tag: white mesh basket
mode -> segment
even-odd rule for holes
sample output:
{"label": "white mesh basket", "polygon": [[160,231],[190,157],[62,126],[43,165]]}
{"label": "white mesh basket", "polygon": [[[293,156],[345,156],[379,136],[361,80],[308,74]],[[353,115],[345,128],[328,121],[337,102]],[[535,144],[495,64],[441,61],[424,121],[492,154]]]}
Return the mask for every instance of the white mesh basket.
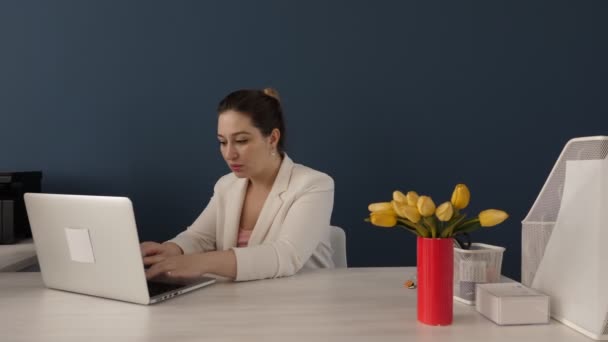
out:
{"label": "white mesh basket", "polygon": [[608,154],[608,137],[588,137],[572,139],[563,150],[558,160],[554,166],[540,193],[530,211],[522,223],[522,234],[521,283],[527,286],[531,286],[535,275],[556,222],[559,212],[564,185],[567,161],[576,160],[598,160],[605,159]]}
{"label": "white mesh basket", "polygon": [[608,136],[574,138],[566,144],[531,209],[522,223],[522,283],[551,296],[551,316],[561,322],[593,339],[608,340],[608,294],[605,290],[608,286],[608,250],[605,246],[608,239],[608,150]]}
{"label": "white mesh basket", "polygon": [[454,298],[459,301],[471,305],[475,303],[475,285],[478,283],[490,283],[499,282],[501,275],[502,259],[505,248],[481,243],[472,243],[470,249],[467,250],[454,247]]}

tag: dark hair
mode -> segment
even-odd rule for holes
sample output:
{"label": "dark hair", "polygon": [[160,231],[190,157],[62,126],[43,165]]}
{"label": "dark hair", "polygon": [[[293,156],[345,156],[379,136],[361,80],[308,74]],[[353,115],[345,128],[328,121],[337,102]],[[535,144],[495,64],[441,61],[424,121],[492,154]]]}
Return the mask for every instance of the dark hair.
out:
{"label": "dark hair", "polygon": [[240,112],[250,117],[254,126],[260,130],[264,136],[269,136],[273,129],[277,128],[280,132],[280,138],[277,145],[278,151],[281,155],[284,151],[286,133],[282,109],[278,93],[277,91],[271,88],[266,88],[263,90],[238,90],[231,93],[221,100],[218,106],[218,113],[220,114],[229,110]]}

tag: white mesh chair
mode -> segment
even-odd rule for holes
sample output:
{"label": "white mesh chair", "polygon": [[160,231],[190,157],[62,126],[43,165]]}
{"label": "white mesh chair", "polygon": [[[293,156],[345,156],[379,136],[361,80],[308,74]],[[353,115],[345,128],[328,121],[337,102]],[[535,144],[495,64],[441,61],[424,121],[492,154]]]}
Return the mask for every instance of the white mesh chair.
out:
{"label": "white mesh chair", "polygon": [[334,262],[336,268],[347,268],[346,242],[345,231],[341,228],[336,226],[330,226],[330,240],[331,246],[333,250],[333,254],[332,258]]}

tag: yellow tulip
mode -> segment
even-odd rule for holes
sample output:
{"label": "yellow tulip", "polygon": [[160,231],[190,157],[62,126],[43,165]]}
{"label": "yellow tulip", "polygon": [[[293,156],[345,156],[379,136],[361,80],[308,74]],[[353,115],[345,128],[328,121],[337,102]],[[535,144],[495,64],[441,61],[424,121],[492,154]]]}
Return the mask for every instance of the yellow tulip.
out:
{"label": "yellow tulip", "polygon": [[390,209],[377,211],[370,213],[370,217],[372,215],[382,215],[397,216],[397,215],[393,209],[392,206]]}
{"label": "yellow tulip", "polygon": [[379,203],[375,203],[369,204],[368,208],[370,212],[373,212],[387,210],[392,210],[392,206],[390,202],[377,202]]}
{"label": "yellow tulip", "polygon": [[398,190],[393,192],[393,200],[398,202],[401,203],[407,204],[407,199],[405,195],[400,191],[399,192]]}
{"label": "yellow tulip", "polygon": [[370,220],[372,224],[376,226],[388,228],[393,227],[396,225],[397,221],[396,215],[384,212],[374,212],[370,214]]}
{"label": "yellow tulip", "polygon": [[455,188],[452,195],[451,200],[452,206],[453,204],[454,209],[462,209],[467,207],[469,203],[470,199],[470,192],[468,188],[465,184],[458,184]]}
{"label": "yellow tulip", "polygon": [[416,207],[418,202],[419,196],[415,191],[409,191],[406,196],[407,202],[408,205],[411,206]]}
{"label": "yellow tulip", "polygon": [[501,210],[493,209],[488,209],[479,213],[479,222],[482,227],[491,227],[499,224],[506,220],[509,216],[507,213]]}
{"label": "yellow tulip", "polygon": [[427,196],[420,196],[418,199],[417,204],[417,208],[419,212],[423,217],[427,217],[433,215],[435,211],[436,207],[431,197]]}
{"label": "yellow tulip", "polygon": [[445,202],[438,207],[437,208],[435,214],[439,220],[444,222],[448,221],[452,218],[454,211],[451,202]]}
{"label": "yellow tulip", "polygon": [[392,201],[393,209],[396,214],[400,217],[405,218],[410,221],[414,223],[418,223],[419,222],[421,218],[420,214],[416,208],[397,201]]}

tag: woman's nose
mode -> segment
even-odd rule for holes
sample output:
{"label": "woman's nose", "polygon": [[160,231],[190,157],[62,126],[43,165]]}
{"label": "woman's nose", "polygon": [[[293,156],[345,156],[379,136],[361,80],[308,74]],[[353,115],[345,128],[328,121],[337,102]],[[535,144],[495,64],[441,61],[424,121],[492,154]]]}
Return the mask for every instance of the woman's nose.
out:
{"label": "woman's nose", "polygon": [[236,150],[232,144],[228,144],[227,146],[226,153],[226,159],[233,160],[231,159],[236,159],[238,156],[238,154]]}

